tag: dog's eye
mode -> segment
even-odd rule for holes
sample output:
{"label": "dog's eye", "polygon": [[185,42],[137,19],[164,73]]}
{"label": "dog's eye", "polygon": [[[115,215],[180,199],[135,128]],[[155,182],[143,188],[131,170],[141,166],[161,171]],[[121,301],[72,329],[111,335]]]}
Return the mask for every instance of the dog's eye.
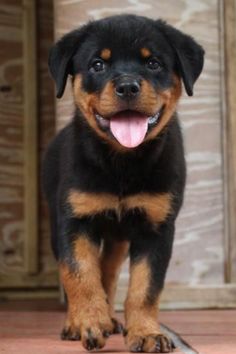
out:
{"label": "dog's eye", "polygon": [[159,61],[155,58],[152,58],[148,59],[147,63],[147,67],[152,70],[159,70],[161,69],[161,65]]}
{"label": "dog's eye", "polygon": [[105,65],[104,61],[100,59],[97,59],[93,61],[91,65],[90,69],[95,72],[100,72],[104,70],[105,70]]}

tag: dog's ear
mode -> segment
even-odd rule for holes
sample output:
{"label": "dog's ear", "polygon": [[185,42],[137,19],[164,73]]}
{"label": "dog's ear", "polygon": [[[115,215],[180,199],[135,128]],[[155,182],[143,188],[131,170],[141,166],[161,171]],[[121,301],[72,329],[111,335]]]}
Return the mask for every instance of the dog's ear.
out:
{"label": "dog's ear", "polygon": [[86,35],[86,30],[85,26],[84,26],[67,34],[60,39],[50,50],[48,63],[51,75],[55,81],[57,94],[56,93],[57,98],[61,98],[64,92],[68,75],[72,73],[72,60],[73,56],[78,49],[84,39]]}
{"label": "dog's ear", "polygon": [[163,20],[158,20],[157,23],[158,29],[160,30],[176,53],[177,62],[177,66],[176,68],[183,81],[186,91],[189,96],[193,96],[193,87],[195,82],[199,76],[202,70],[204,61],[204,50],[192,37],[187,35],[167,24]]}

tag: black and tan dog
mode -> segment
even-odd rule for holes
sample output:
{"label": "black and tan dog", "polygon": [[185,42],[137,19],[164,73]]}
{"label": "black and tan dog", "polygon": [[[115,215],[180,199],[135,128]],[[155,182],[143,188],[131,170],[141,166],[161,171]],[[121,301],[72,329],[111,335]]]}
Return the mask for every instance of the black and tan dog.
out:
{"label": "black and tan dog", "polygon": [[45,159],[43,175],[45,191],[50,209],[53,249],[58,260],[61,278],[68,300],[68,315],[62,335],[63,339],[81,339],[84,347],[89,350],[103,348],[106,336],[120,330],[121,326],[114,317],[113,302],[119,270],[126,256],[130,255],[130,281],[125,307],[125,340],[130,351],[157,352],[172,352],[170,340],[160,333],[158,322],[158,304],[172,250],[176,218],[182,203],[185,183],[185,165],[182,138],[175,107],[181,95],[181,80],[188,95],[193,95],[193,86],[203,67],[203,50],[193,39],[161,21],[130,15],[120,15],[92,22],[64,36],[51,50],[49,61],[50,71],[56,83],[58,98],[62,97],[68,75],[72,77],[74,99],[76,108],[73,120],[57,136],[50,145]]}

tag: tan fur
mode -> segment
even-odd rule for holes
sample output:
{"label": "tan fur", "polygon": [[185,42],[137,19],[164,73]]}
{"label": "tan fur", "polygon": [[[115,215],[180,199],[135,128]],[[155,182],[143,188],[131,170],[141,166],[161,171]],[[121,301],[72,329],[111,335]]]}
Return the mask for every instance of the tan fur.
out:
{"label": "tan fur", "polygon": [[141,49],[141,55],[143,58],[147,58],[151,56],[151,52],[148,48],[144,47],[142,48]]}
{"label": "tan fur", "polygon": [[74,93],[74,99],[76,104],[79,108],[83,114],[91,128],[93,128],[100,137],[104,139],[107,139],[107,134],[104,133],[98,126],[95,120],[94,114],[94,110],[98,104],[98,98],[96,94],[89,94],[85,92],[82,88],[82,80],[81,75],[76,75],[74,81],[73,91]]}
{"label": "tan fur", "polygon": [[117,214],[119,218],[128,210],[137,208],[144,211],[151,222],[154,223],[163,222],[168,216],[171,212],[172,197],[170,193],[154,194],[142,193],[121,199],[114,195],[106,193],[95,193],[81,192],[78,190],[70,190],[68,197],[68,202],[72,209],[73,214],[78,217],[83,216],[87,216],[102,213],[109,210],[114,210]]}
{"label": "tan fur", "polygon": [[128,346],[130,347],[137,339],[139,337],[143,338],[143,337],[152,335],[156,335],[160,334],[159,324],[157,320],[158,314],[159,298],[157,298],[155,303],[151,305],[147,303],[147,294],[150,284],[150,269],[147,263],[147,259],[143,259],[137,263],[132,265],[130,271],[130,280],[127,298],[125,304],[125,312],[126,326],[128,333],[126,340]]}
{"label": "tan fur", "polygon": [[142,80],[141,85],[141,92],[138,101],[135,106],[134,109],[148,116],[152,116],[155,115],[162,106],[163,102],[161,96],[155,90],[151,83],[146,80]]}
{"label": "tan fur", "polygon": [[140,194],[128,197],[125,200],[125,205],[127,209],[133,209],[135,208],[144,209],[144,210],[148,217],[151,222],[155,223],[159,222],[163,222],[171,212],[171,209],[172,197],[170,193],[156,194],[151,195],[146,193],[140,193]]}
{"label": "tan fur", "polygon": [[95,117],[95,113],[99,113],[102,117],[106,117],[116,113],[118,109],[115,107],[118,107],[118,99],[115,97],[113,84],[110,82],[106,85],[101,95],[93,94],[89,94],[85,92],[82,88],[82,80],[81,75],[76,75],[74,81],[74,85],[73,89],[74,95],[74,99],[76,104],[79,108],[90,126],[100,137],[110,143],[113,148],[122,152],[126,151],[126,148],[119,144],[115,139],[111,139],[105,132],[100,129],[96,121]]}
{"label": "tan fur", "polygon": [[103,60],[109,60],[111,57],[111,50],[107,48],[106,48],[102,50],[100,56]]}
{"label": "tan fur", "polygon": [[101,257],[102,282],[102,283],[108,298],[111,317],[114,317],[114,300],[116,289],[117,282],[121,266],[125,259],[128,255],[129,245],[129,241],[117,242],[112,242],[104,241],[104,245]]}
{"label": "tan fur", "polygon": [[109,117],[122,110],[129,109],[135,110],[147,115],[148,116],[154,116],[165,104],[165,108],[159,123],[157,125],[147,136],[145,140],[154,139],[167,124],[175,111],[177,103],[181,95],[181,80],[175,76],[174,79],[174,86],[168,90],[157,92],[148,81],[142,79],[141,92],[138,100],[133,103],[132,106],[127,107],[125,102],[121,102],[115,93],[115,91],[113,83],[109,81],[105,86],[102,92],[99,94],[94,93],[90,94],[85,92],[82,87],[82,78],[80,74],[75,76],[73,89],[75,102],[83,114],[91,128],[95,130],[100,137],[110,143],[113,148],[122,152],[127,151],[127,148],[118,143],[115,139],[110,138],[107,134],[99,128],[95,118],[95,112],[99,113],[103,117],[109,119]]}
{"label": "tan fur", "polygon": [[180,79],[179,78],[175,76],[174,79],[174,86],[171,88],[167,90],[160,92],[159,95],[160,99],[165,106],[164,112],[162,114],[160,121],[155,128],[153,128],[145,140],[149,140],[155,138],[163,129],[168,123],[173,115],[176,109],[176,106],[181,95],[182,90],[181,83]]}
{"label": "tan fur", "polygon": [[104,212],[104,211],[117,209],[118,199],[119,198],[113,195],[106,193],[94,193],[82,192],[75,190],[70,190],[68,197],[68,201],[75,216],[84,216],[96,214]]}
{"label": "tan fur", "polygon": [[106,295],[101,283],[101,274],[99,260],[99,248],[94,245],[84,236],[79,235],[78,239],[74,243],[74,255],[75,269],[70,269],[67,264],[60,264],[60,276],[68,298],[68,312],[66,326],[72,333],[81,332],[82,339],[86,340],[87,330],[89,328],[100,336],[102,341],[104,341],[102,331],[105,330],[112,330],[112,324],[109,315],[109,309],[106,300]]}

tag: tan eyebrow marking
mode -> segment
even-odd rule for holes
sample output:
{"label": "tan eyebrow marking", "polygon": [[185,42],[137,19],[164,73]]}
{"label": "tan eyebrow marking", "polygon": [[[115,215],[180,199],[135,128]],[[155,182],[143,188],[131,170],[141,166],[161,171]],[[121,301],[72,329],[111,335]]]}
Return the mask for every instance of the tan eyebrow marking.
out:
{"label": "tan eyebrow marking", "polygon": [[101,51],[101,55],[100,55],[103,60],[109,60],[111,57],[111,50],[107,48],[106,48]]}
{"label": "tan eyebrow marking", "polygon": [[143,58],[147,58],[151,56],[151,52],[148,48],[144,47],[142,48],[141,49],[141,54]]}

